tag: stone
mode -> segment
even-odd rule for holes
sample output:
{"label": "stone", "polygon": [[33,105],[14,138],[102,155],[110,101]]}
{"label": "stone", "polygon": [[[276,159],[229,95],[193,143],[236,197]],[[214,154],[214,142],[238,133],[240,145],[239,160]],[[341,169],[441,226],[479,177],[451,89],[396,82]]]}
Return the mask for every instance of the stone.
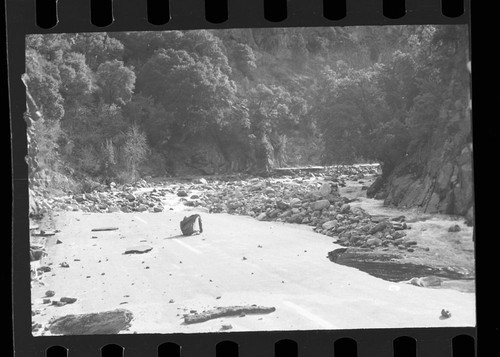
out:
{"label": "stone", "polygon": [[325,184],[324,182],[320,188],[319,193],[320,191],[321,196],[325,197],[329,195],[332,191],[332,188],[330,184],[325,182]]}
{"label": "stone", "polygon": [[286,210],[291,207],[290,206],[287,202],[280,200],[279,202],[278,200],[276,204],[279,209],[284,210]]}
{"label": "stone", "polygon": [[443,280],[440,278],[436,276],[427,276],[425,277],[413,278],[408,281],[408,283],[416,286],[425,287],[430,287],[441,286]]}
{"label": "stone", "polygon": [[177,196],[180,197],[187,197],[188,195],[186,191],[184,190],[180,190],[177,192]]}
{"label": "stone", "polygon": [[461,231],[461,229],[459,225],[453,225],[448,228],[448,232],[452,232],[453,233]]}
{"label": "stone", "polygon": [[299,214],[295,214],[291,216],[286,220],[290,223],[301,223],[302,219],[303,219],[303,215]]}
{"label": "stone", "polygon": [[389,224],[387,221],[383,221],[378,223],[374,226],[367,232],[370,234],[375,234],[375,233],[383,231]]}
{"label": "stone", "polygon": [[377,238],[370,238],[365,242],[370,246],[380,246],[382,243],[381,239]]}
{"label": "stone", "polygon": [[59,307],[64,306],[68,303],[61,301],[52,301],[52,305]]}
{"label": "stone", "polygon": [[322,210],[330,207],[330,203],[328,200],[322,199],[324,200],[319,200],[312,203],[311,204],[311,208],[316,211]]}
{"label": "stone", "polygon": [[267,195],[274,194],[275,192],[275,190],[271,187],[267,187],[266,189],[265,187],[264,193]]}
{"label": "stone", "polygon": [[48,297],[53,297],[55,294],[56,293],[52,290],[48,290],[45,292],[45,296]]}
{"label": "stone", "polygon": [[267,217],[267,214],[264,212],[260,213],[256,218],[257,220],[261,221]]}
{"label": "stone", "polygon": [[77,299],[75,298],[66,297],[62,297],[61,296],[60,301],[65,303],[70,304],[74,303]]}
{"label": "stone", "polygon": [[402,238],[406,236],[406,233],[402,231],[395,231],[392,235],[393,239],[397,239]]}
{"label": "stone", "polygon": [[407,246],[417,245],[418,243],[419,242],[412,240],[410,240],[403,243]]}
{"label": "stone", "polygon": [[125,196],[126,199],[130,201],[134,201],[136,200],[136,196],[134,194],[130,193],[126,193]]}
{"label": "stone", "polygon": [[133,316],[132,312],[124,309],[115,309],[117,310],[103,312],[74,315],[68,315],[57,318],[51,321],[49,326],[49,330],[52,334],[59,335],[85,335],[108,334],[117,334],[121,331],[129,327]]}
{"label": "stone", "polygon": [[42,248],[31,248],[30,251],[30,261],[35,261],[40,260],[45,253],[44,249]]}
{"label": "stone", "polygon": [[74,197],[75,201],[79,203],[85,200],[85,198],[83,194],[78,194],[80,195],[75,195]]}
{"label": "stone", "polygon": [[346,204],[342,205],[340,209],[340,213],[345,214],[350,212],[351,208],[349,204]]}
{"label": "stone", "polygon": [[161,212],[163,211],[163,207],[161,206],[155,206],[154,208],[153,206],[153,211],[156,212]]}
{"label": "stone", "polygon": [[301,205],[302,203],[302,201],[298,198],[292,198],[289,203],[291,207],[296,207]]}
{"label": "stone", "polygon": [[328,230],[335,228],[338,223],[338,221],[336,220],[331,220],[322,224],[322,228]]}
{"label": "stone", "polygon": [[440,319],[447,319],[451,317],[451,313],[448,310],[442,309],[440,317]]}
{"label": "stone", "polygon": [[393,222],[391,225],[394,230],[403,230],[408,228],[407,224],[405,222],[399,223],[401,222]]}
{"label": "stone", "polygon": [[146,253],[152,250],[154,248],[148,245],[138,245],[140,246],[136,246],[127,248],[123,254],[141,254]]}

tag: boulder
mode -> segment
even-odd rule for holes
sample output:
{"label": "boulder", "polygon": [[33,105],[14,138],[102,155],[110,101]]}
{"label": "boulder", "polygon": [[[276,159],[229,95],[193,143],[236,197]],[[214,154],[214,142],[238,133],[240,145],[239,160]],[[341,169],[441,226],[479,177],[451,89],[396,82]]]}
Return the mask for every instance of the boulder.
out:
{"label": "boulder", "polygon": [[323,183],[319,191],[320,191],[320,194],[324,197],[328,196],[332,191],[332,188],[330,184],[325,182],[326,183]]}
{"label": "boulder", "polygon": [[349,204],[343,204],[340,209],[340,211],[342,214],[346,214],[346,213],[350,212],[351,208]]}
{"label": "boulder", "polygon": [[282,210],[286,210],[291,207],[290,206],[287,202],[280,200],[276,202],[277,207]]}
{"label": "boulder", "polygon": [[289,203],[291,207],[297,207],[301,205],[302,203],[302,201],[298,198],[292,198]]}
{"label": "boulder", "polygon": [[67,304],[71,304],[77,301],[77,298],[63,297],[61,297],[59,301]]}
{"label": "boulder", "polygon": [[336,220],[331,220],[322,224],[322,228],[328,230],[329,230],[336,227],[338,223],[338,221]]}
{"label": "boulder", "polygon": [[406,236],[406,233],[402,231],[397,231],[393,233],[392,236],[393,239],[398,239],[402,238]]}
{"label": "boulder", "polygon": [[268,215],[264,212],[261,213],[255,218],[260,221],[266,218],[267,216]]}
{"label": "boulder", "polygon": [[390,225],[390,223],[386,221],[383,221],[378,223],[374,226],[367,232],[370,234],[374,234],[382,231]]}
{"label": "boulder", "polygon": [[267,187],[266,189],[265,187],[264,193],[267,195],[271,195],[275,193],[275,190],[271,187]]}
{"label": "boulder", "polygon": [[330,203],[328,200],[324,199],[323,200],[319,200],[312,203],[311,204],[311,208],[316,211],[322,210],[330,207]]}
{"label": "boulder", "polygon": [[373,237],[375,238],[369,238],[366,242],[367,245],[372,246],[380,246],[382,243],[381,239],[377,238]]}
{"label": "boulder", "polygon": [[136,196],[132,193],[128,192],[130,193],[126,193],[125,196],[125,198],[130,201],[134,201],[136,200]]}
{"label": "boulder", "polygon": [[108,334],[116,334],[130,326],[130,323],[133,318],[132,312],[122,309],[115,309],[117,310],[102,312],[77,315],[68,315],[57,318],[51,321],[48,327],[49,331],[53,334],[60,335],[85,335]]}

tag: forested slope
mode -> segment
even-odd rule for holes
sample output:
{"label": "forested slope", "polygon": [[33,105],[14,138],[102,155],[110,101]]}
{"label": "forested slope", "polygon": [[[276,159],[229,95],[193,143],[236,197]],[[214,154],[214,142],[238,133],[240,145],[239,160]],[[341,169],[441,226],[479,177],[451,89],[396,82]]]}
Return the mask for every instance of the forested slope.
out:
{"label": "forested slope", "polygon": [[200,30],[190,31],[31,35],[26,40],[26,84],[42,117],[32,124],[32,140],[37,166],[32,165],[32,183],[40,187],[80,190],[89,182],[131,181],[143,176],[198,174],[206,175],[233,172],[266,173],[270,168],[294,165],[346,163],[377,161],[383,164],[383,177],[371,191],[392,204],[423,207],[429,211],[466,214],[472,205],[471,139],[470,116],[468,109],[467,29],[459,26],[389,26],[383,27]]}

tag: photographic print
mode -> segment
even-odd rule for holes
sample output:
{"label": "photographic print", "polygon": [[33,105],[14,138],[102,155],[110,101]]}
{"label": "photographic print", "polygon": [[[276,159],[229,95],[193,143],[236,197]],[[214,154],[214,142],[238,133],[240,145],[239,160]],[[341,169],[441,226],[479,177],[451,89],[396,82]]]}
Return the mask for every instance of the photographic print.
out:
{"label": "photographic print", "polygon": [[33,336],[66,335],[234,332],[475,326],[474,211],[470,90],[469,31],[468,25],[401,25],[375,26],[260,28],[147,32],[113,32],[38,34],[25,36],[25,61],[26,113],[28,148],[32,332]]}

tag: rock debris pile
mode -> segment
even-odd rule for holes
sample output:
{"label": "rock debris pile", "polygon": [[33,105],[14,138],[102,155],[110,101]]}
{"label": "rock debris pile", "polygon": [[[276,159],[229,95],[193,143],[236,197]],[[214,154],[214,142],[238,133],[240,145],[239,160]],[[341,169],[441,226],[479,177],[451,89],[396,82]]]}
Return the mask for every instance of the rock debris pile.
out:
{"label": "rock debris pile", "polygon": [[196,179],[186,183],[166,185],[162,187],[141,180],[134,184],[119,186],[113,183],[90,193],[84,193],[46,199],[43,203],[55,209],[90,212],[161,212],[165,210],[165,201],[167,197],[179,199],[185,206],[200,207],[208,213],[223,213],[252,216],[261,221],[274,221],[310,225],[316,232],[336,238],[338,243],[344,246],[366,247],[393,246],[403,249],[414,249],[415,242],[405,240],[407,226],[403,216],[390,219],[372,216],[360,208],[351,208],[350,204],[351,200],[339,194],[339,187],[345,186],[347,180],[355,180],[362,184],[367,177],[379,174],[380,167],[373,165],[360,165],[358,166],[340,166],[330,167],[318,172],[296,171],[293,175],[263,178],[259,177],[226,177],[210,179]]}
{"label": "rock debris pile", "polygon": [[[78,211],[102,213],[121,212],[161,212],[165,209],[162,204],[162,199],[169,190],[155,188],[147,190],[151,185],[144,180],[141,180],[133,184],[119,186],[113,182],[108,186],[100,186],[90,193],[80,193],[57,197],[38,197],[36,204],[46,210],[55,210]],[[146,189],[141,192],[142,189]]]}

